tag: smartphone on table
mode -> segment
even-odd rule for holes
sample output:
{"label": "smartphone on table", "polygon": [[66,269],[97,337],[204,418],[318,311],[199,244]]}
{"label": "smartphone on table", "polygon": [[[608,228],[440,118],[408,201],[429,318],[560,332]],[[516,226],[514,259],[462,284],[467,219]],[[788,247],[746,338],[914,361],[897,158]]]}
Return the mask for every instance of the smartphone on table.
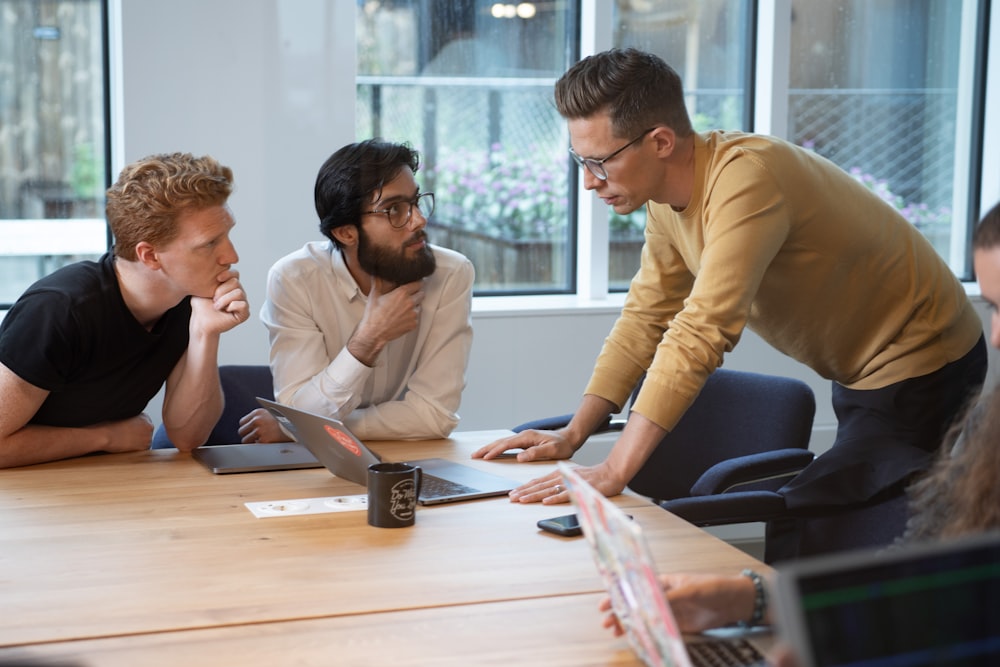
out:
{"label": "smartphone on table", "polygon": [[[583,533],[576,514],[569,514],[540,520],[536,524],[542,530],[563,536],[578,536]],[[626,515],[630,519],[634,518],[630,515]]]}
{"label": "smartphone on table", "polygon": [[576,514],[565,515],[543,519],[537,522],[537,526],[541,529],[545,531],[564,536],[577,536],[582,534],[582,530],[578,521]]}

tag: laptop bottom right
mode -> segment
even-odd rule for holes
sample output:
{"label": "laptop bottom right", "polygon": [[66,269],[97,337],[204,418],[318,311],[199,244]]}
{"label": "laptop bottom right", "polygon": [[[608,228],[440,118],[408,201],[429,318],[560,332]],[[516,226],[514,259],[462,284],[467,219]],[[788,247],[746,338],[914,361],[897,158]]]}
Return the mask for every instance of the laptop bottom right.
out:
{"label": "laptop bottom right", "polygon": [[707,636],[689,637],[682,635],[657,577],[655,565],[644,536],[642,527],[597,491],[563,461],[558,466],[567,489],[573,501],[578,519],[599,572],[604,580],[617,620],[624,630],[632,649],[647,667],[756,667],[764,665],[764,656],[749,636],[711,637]]}
{"label": "laptop bottom right", "polygon": [[793,648],[803,667],[854,667],[987,666],[1000,665],[1000,534],[992,533],[971,538],[871,552],[842,554],[794,561],[778,567],[776,596],[780,633]]}

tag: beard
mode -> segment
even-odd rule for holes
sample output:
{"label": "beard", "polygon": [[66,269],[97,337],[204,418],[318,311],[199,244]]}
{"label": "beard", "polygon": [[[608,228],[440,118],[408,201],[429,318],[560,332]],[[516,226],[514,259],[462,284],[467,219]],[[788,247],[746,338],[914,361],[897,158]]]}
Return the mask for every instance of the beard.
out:
{"label": "beard", "polygon": [[[363,229],[359,225],[358,260],[363,270],[375,277],[398,286],[420,280],[432,274],[436,267],[436,260],[430,247],[426,244],[427,236],[423,229],[417,232],[398,250],[373,244]],[[424,241],[425,245],[412,257],[407,258],[407,248],[412,242]]]}

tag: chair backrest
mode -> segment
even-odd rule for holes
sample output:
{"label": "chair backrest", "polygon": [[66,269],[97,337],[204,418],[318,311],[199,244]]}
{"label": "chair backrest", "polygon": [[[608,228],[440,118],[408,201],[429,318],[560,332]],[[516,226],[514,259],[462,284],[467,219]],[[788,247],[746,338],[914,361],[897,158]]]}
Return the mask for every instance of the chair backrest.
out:
{"label": "chair backrest", "polygon": [[[219,367],[220,382],[225,401],[225,406],[222,414],[205,443],[211,445],[240,443],[240,437],[238,433],[239,421],[243,416],[260,406],[256,400],[257,396],[274,400],[272,375],[269,365],[224,365]],[[152,449],[173,447],[161,424],[154,435]]]}
{"label": "chair backrest", "polygon": [[222,391],[225,398],[225,407],[219,420],[207,440],[207,444],[231,444],[241,442],[238,433],[239,420],[252,410],[261,407],[255,398],[259,396],[274,401],[272,374],[269,365],[226,365],[219,368]]}
{"label": "chair backrest", "polygon": [[634,492],[659,500],[668,500],[689,496],[691,487],[708,468],[722,461],[741,456],[781,449],[808,448],[815,411],[815,398],[810,386],[796,379],[719,368],[708,379],[700,394],[676,426],[661,442],[652,455],[628,485]]}

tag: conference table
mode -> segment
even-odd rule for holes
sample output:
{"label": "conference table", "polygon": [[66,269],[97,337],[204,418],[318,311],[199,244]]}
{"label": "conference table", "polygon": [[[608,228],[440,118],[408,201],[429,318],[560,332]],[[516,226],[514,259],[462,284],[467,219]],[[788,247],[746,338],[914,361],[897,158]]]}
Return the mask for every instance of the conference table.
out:
{"label": "conference table", "polygon": [[[602,583],[584,539],[559,537],[536,529],[538,519],[573,511],[570,505],[515,504],[502,497],[418,508],[416,526],[396,530],[370,527],[364,510],[257,518],[245,503],[357,496],[365,489],[318,469],[215,476],[186,453],[168,449],[91,456],[0,471],[0,665],[27,660],[56,665],[362,665],[641,665],[624,640],[601,628]],[[660,572],[737,572],[744,567],[767,568],[750,556],[635,495],[624,494],[611,499],[642,525]],[[555,462],[472,461],[471,452],[508,431],[456,432],[450,439],[369,443],[388,461],[442,456],[521,482],[552,472]]]}

